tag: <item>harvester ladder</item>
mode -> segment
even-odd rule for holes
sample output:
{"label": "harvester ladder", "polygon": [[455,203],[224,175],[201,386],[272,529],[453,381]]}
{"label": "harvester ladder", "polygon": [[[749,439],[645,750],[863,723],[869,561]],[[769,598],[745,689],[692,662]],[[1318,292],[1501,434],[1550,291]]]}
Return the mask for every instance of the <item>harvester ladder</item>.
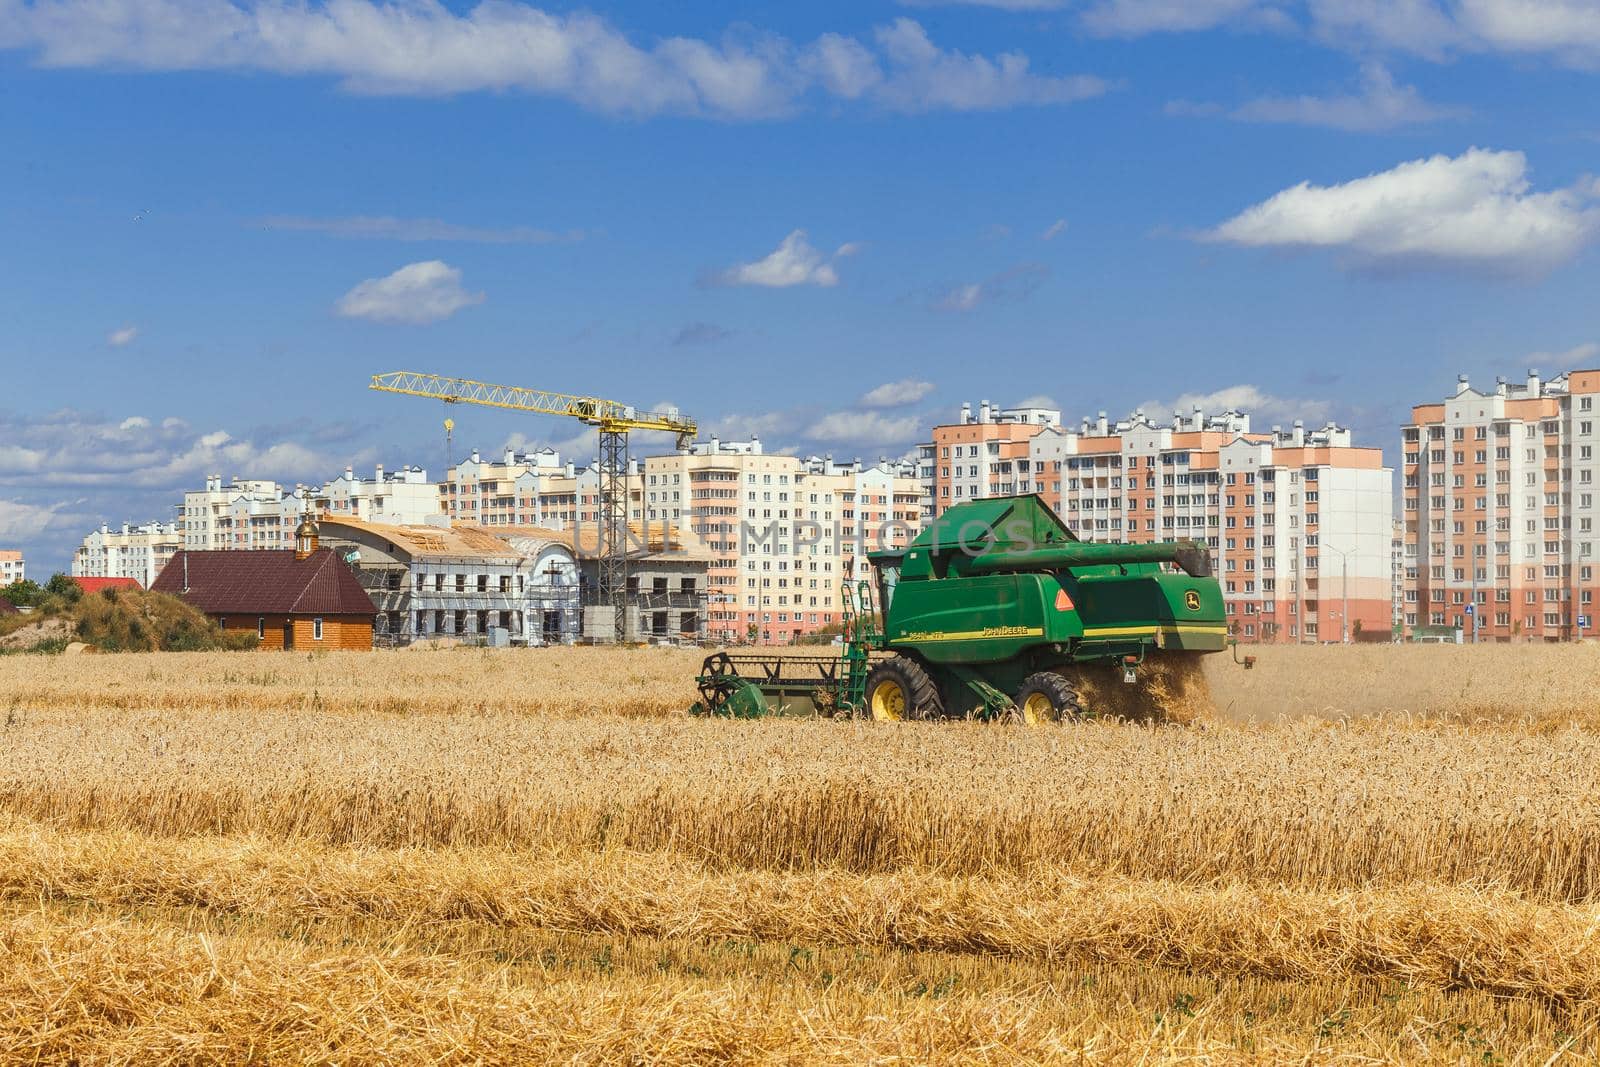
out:
{"label": "harvester ladder", "polygon": [[870,669],[869,652],[877,646],[879,637],[871,583],[865,579],[853,583],[847,580],[842,585],[842,607],[843,641],[841,657],[840,709],[855,711],[864,705],[867,676]]}

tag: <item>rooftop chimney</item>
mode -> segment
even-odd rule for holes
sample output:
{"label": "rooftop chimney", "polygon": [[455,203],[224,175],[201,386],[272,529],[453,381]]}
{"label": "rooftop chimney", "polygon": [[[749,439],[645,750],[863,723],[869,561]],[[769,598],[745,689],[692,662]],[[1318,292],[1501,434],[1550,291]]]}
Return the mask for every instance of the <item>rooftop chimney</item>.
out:
{"label": "rooftop chimney", "polygon": [[481,461],[479,452],[475,449],[473,449],[470,454],[470,458],[473,463],[477,463]]}
{"label": "rooftop chimney", "polygon": [[960,415],[960,421],[963,425],[972,423],[972,406],[969,401],[961,404]]}
{"label": "rooftop chimney", "polygon": [[1496,395],[1504,397],[1508,394],[1508,384],[1505,377],[1501,376],[1496,378]]}
{"label": "rooftop chimney", "polygon": [[1293,432],[1292,430],[1293,441],[1296,446],[1301,446],[1305,443],[1304,420],[1296,419],[1293,424]]}
{"label": "rooftop chimney", "polygon": [[384,480],[384,467],[381,463],[375,465],[375,481],[381,485]]}
{"label": "rooftop chimney", "polygon": [[1541,395],[1541,383],[1539,372],[1535,369],[1530,368],[1528,372],[1527,385],[1527,389],[1530,396],[1537,397]]}
{"label": "rooftop chimney", "polygon": [[1469,391],[1470,387],[1468,375],[1464,374],[1459,374],[1458,379],[1457,396]]}
{"label": "rooftop chimney", "polygon": [[991,421],[991,403],[987,400],[983,400],[980,404],[979,413],[979,423],[987,423]]}
{"label": "rooftop chimney", "polygon": [[1097,412],[1096,428],[1098,436],[1107,436],[1109,432],[1109,424],[1106,410]]}

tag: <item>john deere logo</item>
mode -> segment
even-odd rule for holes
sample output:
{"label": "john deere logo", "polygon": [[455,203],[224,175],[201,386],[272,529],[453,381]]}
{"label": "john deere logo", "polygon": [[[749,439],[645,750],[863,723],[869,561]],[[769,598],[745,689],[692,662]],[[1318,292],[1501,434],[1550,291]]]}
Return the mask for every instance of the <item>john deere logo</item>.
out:
{"label": "john deere logo", "polygon": [[1198,591],[1192,589],[1185,592],[1184,597],[1185,606],[1192,611],[1200,611],[1201,599]]}

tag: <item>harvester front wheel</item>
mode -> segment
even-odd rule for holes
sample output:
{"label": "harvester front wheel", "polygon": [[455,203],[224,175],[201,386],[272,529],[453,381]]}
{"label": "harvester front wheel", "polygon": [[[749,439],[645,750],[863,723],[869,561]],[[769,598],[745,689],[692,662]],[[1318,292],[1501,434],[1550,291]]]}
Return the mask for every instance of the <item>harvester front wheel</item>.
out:
{"label": "harvester front wheel", "polygon": [[942,699],[938,687],[926,669],[919,662],[904,656],[897,656],[875,666],[867,678],[865,697],[866,709],[871,718],[878,721],[926,720],[943,718],[944,714]]}
{"label": "harvester front wheel", "polygon": [[1017,721],[1027,725],[1041,725],[1079,718],[1083,713],[1076,690],[1067,678],[1055,671],[1043,671],[1027,676],[1015,699]]}

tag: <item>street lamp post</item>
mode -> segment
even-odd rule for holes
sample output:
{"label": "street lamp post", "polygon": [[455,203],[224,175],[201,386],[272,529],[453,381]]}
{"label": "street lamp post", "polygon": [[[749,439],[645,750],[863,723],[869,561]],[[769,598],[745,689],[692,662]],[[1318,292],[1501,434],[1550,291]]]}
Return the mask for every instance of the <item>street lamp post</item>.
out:
{"label": "street lamp post", "polygon": [[1323,541],[1321,547],[1334,552],[1341,557],[1341,586],[1342,602],[1341,625],[1341,643],[1349,644],[1348,569],[1348,556],[1354,549],[1339,550]]}

